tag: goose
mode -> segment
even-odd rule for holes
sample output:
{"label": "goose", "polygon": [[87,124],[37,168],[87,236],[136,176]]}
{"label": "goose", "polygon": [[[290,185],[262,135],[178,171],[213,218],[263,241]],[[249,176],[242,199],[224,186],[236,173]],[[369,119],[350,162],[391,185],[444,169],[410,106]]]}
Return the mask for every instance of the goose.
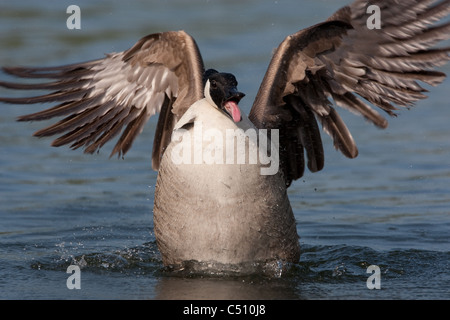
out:
{"label": "goose", "polygon": [[[69,144],[72,149],[83,148],[86,153],[95,153],[107,142],[120,135],[110,154],[124,157],[150,117],[159,113],[153,141],[152,168],[158,172],[153,208],[154,232],[164,266],[185,266],[192,262],[204,263],[215,268],[226,266],[231,268],[248,263],[298,263],[300,255],[299,238],[287,191],[292,182],[302,177],[306,167],[312,172],[320,171],[325,164],[320,126],[332,139],[335,148],[349,158],[355,158],[358,154],[356,143],[335,107],[348,109],[379,128],[387,128],[388,122],[379,111],[395,117],[399,107],[411,107],[417,101],[426,97],[425,90],[417,81],[436,86],[444,80],[445,74],[435,69],[448,61],[450,49],[433,47],[439,42],[450,38],[450,23],[435,24],[450,13],[450,1],[410,0],[399,1],[389,0],[357,0],[337,11],[325,21],[287,36],[275,50],[248,116],[238,106],[245,93],[240,92],[235,75],[206,68],[194,38],[184,31],[170,31],[150,34],[142,38],[128,50],[108,54],[101,59],[55,67],[3,67],[5,73],[21,78],[54,79],[49,82],[30,83],[0,82],[2,87],[24,90],[46,90],[50,93],[32,97],[1,97],[0,102],[13,104],[58,103],[51,108],[19,117],[17,121],[32,121],[63,117],[59,121],[34,133],[36,137],[58,136],[51,145],[57,147]],[[380,10],[380,29],[369,26],[369,6],[375,6]]]}

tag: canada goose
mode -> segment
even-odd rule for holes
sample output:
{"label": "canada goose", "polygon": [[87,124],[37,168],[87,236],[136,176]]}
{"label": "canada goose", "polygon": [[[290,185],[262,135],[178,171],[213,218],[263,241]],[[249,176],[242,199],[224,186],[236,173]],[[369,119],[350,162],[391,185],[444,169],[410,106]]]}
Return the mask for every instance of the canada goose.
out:
{"label": "canada goose", "polygon": [[[1,82],[2,87],[17,89],[44,89],[53,92],[41,96],[21,98],[0,98],[2,102],[19,104],[58,102],[56,107],[19,117],[18,121],[33,121],[65,116],[61,121],[34,133],[39,137],[63,134],[53,142],[53,146],[71,145],[73,149],[82,147],[86,153],[93,153],[114,137],[122,133],[111,154],[125,155],[149,118],[156,113],[160,113],[153,142],[152,168],[159,171],[156,185],[154,211],[155,236],[165,265],[180,265],[189,261],[204,262],[213,265],[237,265],[249,262],[299,261],[300,250],[294,217],[287,195],[287,187],[303,175],[305,164],[313,172],[320,171],[324,164],[324,155],[318,122],[333,139],[335,148],[350,158],[357,157],[358,150],[351,134],[330,101],[360,115],[378,127],[385,128],[388,121],[363,99],[392,116],[398,107],[407,107],[426,96],[418,81],[437,86],[446,75],[433,69],[449,60],[450,48],[436,49],[435,44],[450,37],[450,22],[439,26],[432,25],[450,12],[450,0],[370,1],[381,10],[381,29],[372,29],[367,26],[369,1],[359,0],[339,10],[326,21],[286,37],[275,51],[248,117],[237,106],[243,95],[237,88],[237,81],[233,75],[205,68],[198,48],[193,38],[183,31],[155,33],[142,38],[131,48],[122,52],[109,54],[103,59],[63,66],[42,68],[12,67],[2,68],[6,73],[23,78],[56,79],[52,82],[29,84]],[[211,133],[213,129],[227,139],[226,133],[233,131],[232,140],[244,139],[246,153],[244,162],[228,161],[218,152],[209,152],[217,161],[175,161],[174,155],[195,157],[196,132]],[[270,155],[278,155],[279,170],[272,174],[262,174],[261,169],[268,166],[260,160],[252,164],[250,157],[253,151],[271,147],[278,139],[277,149],[271,149]],[[223,147],[224,140],[211,139],[209,144],[200,148],[200,152],[215,150],[219,143]],[[264,142],[263,130],[267,131],[268,139]],[[233,144],[233,160],[238,150]],[[253,130],[259,135],[246,135]]]}

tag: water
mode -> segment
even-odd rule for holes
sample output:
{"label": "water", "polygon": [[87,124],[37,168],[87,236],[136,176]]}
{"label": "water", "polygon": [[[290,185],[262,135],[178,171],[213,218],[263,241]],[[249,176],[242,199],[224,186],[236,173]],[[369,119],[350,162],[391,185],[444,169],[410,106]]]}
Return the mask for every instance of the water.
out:
{"label": "water", "polygon": [[[321,173],[307,173],[289,189],[303,252],[300,263],[277,278],[258,276],[208,276],[171,272],[163,268],[153,232],[152,209],[156,173],[150,167],[151,143],[156,122],[153,118],[124,159],[108,158],[111,144],[92,156],[67,149],[49,147],[51,140],[31,137],[32,133],[49,123],[16,123],[15,117],[40,109],[41,106],[1,106],[0,121],[0,299],[364,299],[450,299],[450,252],[449,241],[450,213],[450,138],[448,96],[450,81],[446,80],[439,88],[430,88],[429,98],[408,111],[403,110],[398,118],[390,119],[390,128],[381,131],[345,111],[341,111],[359,146],[360,156],[350,161],[334,151],[329,138],[325,136],[326,166]],[[0,6],[0,65],[55,65],[100,58],[105,53],[125,50],[141,37],[152,32],[184,29],[196,38],[207,66],[234,73],[238,78],[240,90],[248,94],[241,103],[247,113],[270,60],[271,51],[285,36],[326,18],[348,1],[309,1],[192,1],[102,2],[75,1],[41,2],[29,1],[3,2]],[[81,290],[69,290],[66,285],[68,265],[81,264]],[[72,3],[81,7],[81,30],[68,30],[66,9]],[[366,285],[368,265],[378,265],[381,272],[381,290],[369,290]],[[17,96],[22,93],[0,89],[0,96]],[[0,80],[12,80],[1,73]],[[449,65],[441,69],[450,74]]]}

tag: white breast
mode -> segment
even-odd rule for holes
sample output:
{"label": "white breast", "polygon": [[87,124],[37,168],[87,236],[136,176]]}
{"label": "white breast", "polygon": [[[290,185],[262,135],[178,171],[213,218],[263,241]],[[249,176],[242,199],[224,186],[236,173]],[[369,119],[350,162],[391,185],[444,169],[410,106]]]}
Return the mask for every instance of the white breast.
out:
{"label": "white breast", "polygon": [[[175,126],[174,139],[167,148],[162,159],[155,192],[154,221],[157,240],[165,264],[178,264],[184,261],[192,260],[234,264],[249,261],[263,261],[277,257],[288,261],[298,259],[299,251],[295,222],[287,196],[283,179],[278,173],[274,175],[262,175],[260,162],[251,157],[258,152],[258,132],[244,114],[241,122],[235,123],[227,116],[203,99],[192,105]],[[241,147],[230,144],[239,140],[245,145],[246,156],[242,158]]]}

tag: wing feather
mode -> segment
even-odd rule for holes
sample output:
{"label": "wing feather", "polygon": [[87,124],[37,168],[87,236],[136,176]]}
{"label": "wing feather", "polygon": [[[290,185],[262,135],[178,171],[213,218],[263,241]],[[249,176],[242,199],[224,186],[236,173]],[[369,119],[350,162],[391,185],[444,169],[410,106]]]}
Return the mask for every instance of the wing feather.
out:
{"label": "wing feather", "polygon": [[[163,107],[168,110],[161,121],[165,125],[158,125],[155,136],[167,136],[166,132],[171,132],[174,125],[191,104],[203,97],[202,75],[204,70],[202,58],[194,39],[183,31],[152,34],[141,39],[131,48],[123,52],[108,54],[102,59],[56,67],[31,68],[27,67],[3,67],[4,72],[21,78],[54,79],[50,82],[26,84],[7,82],[0,82],[0,86],[21,90],[50,90],[54,92],[33,97],[0,98],[0,102],[22,104],[59,102],[55,107],[19,117],[19,121],[43,120],[58,117],[66,117],[54,124],[35,133],[38,137],[63,134],[52,143],[53,147],[70,144],[73,149],[83,147],[87,153],[94,153],[110,140],[122,133],[114,147],[111,154],[123,155],[130,149],[135,138],[141,133],[146,122]],[[154,151],[152,157],[153,168],[157,171],[162,153],[170,140],[166,138],[163,140],[155,139]]]}
{"label": "wing feather", "polygon": [[[450,48],[434,48],[439,42],[450,38],[450,23],[435,24],[450,13],[450,0],[371,0],[357,0],[350,5],[339,10],[324,22],[288,36],[275,51],[249,116],[258,128],[275,128],[280,130],[280,138],[283,149],[281,164],[287,186],[304,173],[298,166],[304,164],[303,153],[289,151],[301,149],[312,150],[311,143],[316,143],[315,152],[306,152],[312,171],[320,170],[324,161],[321,139],[308,138],[303,126],[314,127],[316,121],[320,123],[326,133],[332,137],[335,148],[350,158],[356,157],[359,151],[350,132],[333,106],[332,102],[359,115],[380,128],[386,128],[388,124],[386,119],[372,107],[377,107],[394,117],[398,107],[410,107],[418,100],[426,98],[425,90],[417,81],[435,86],[444,80],[445,74],[434,69],[450,61]],[[369,5],[377,5],[381,11],[381,29],[368,29],[367,24]],[[315,117],[305,117],[305,109]],[[321,134],[311,130],[309,134]]]}

